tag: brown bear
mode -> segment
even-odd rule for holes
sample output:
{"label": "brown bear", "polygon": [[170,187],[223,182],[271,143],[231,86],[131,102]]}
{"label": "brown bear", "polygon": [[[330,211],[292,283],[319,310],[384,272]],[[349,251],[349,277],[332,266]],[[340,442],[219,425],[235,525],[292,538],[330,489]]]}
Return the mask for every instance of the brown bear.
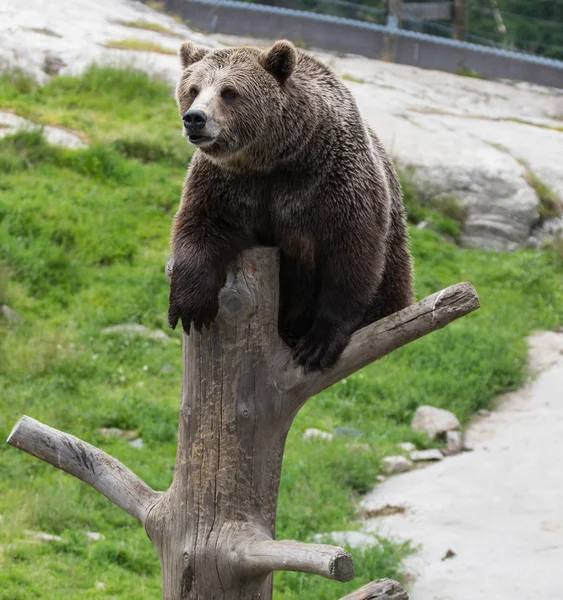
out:
{"label": "brown bear", "polygon": [[225,281],[227,268],[241,251],[254,245],[272,245],[281,248],[279,334],[293,350],[294,359],[307,370],[327,369],[335,363],[356,330],[413,303],[412,267],[401,190],[394,168],[381,143],[362,118],[350,91],[330,68],[286,41],[279,41],[267,50],[251,47],[210,50],[186,42],[180,47],[182,74],[175,93],[187,138],[198,147],[190,166],[172,236],[174,264],[171,279],[169,323],[174,328],[180,318],[187,334],[193,321],[196,331],[210,326],[218,311],[218,294]]}

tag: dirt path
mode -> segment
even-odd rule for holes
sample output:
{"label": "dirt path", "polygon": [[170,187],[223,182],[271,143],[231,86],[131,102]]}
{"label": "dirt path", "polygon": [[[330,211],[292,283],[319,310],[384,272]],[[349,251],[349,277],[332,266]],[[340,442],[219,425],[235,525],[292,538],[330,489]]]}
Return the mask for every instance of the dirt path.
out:
{"label": "dirt path", "polygon": [[[394,477],[377,488],[366,498],[366,507],[371,510],[387,505],[407,507],[406,513],[368,520],[365,530],[400,539],[410,539],[423,549],[408,562],[407,569],[415,578],[410,591],[411,600],[560,600],[563,596],[563,333],[540,333],[531,338],[530,362],[532,369],[541,371],[538,377],[524,389],[501,398],[498,407],[490,416],[481,418],[471,428],[469,434],[474,450],[426,468]],[[456,556],[444,559],[450,549]]]}

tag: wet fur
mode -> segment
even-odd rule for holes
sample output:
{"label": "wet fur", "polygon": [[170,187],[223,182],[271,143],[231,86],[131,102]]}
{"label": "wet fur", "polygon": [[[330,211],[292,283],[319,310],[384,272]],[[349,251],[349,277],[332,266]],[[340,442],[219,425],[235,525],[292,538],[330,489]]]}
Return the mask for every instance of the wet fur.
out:
{"label": "wet fur", "polygon": [[337,360],[355,330],[413,303],[412,269],[400,185],[390,160],[375,134],[368,129],[350,92],[332,71],[316,59],[284,42],[278,42],[268,53],[255,48],[229,48],[208,53],[184,43],[181,53],[184,69],[176,94],[181,115],[191,106],[189,87],[195,83],[234,86],[239,93],[235,107],[218,102],[217,117],[223,125],[223,134],[217,145],[197,151],[192,161],[174,227],[172,243],[175,262],[172,275],[169,320],[174,327],[180,318],[187,332],[192,321],[198,330],[212,322],[218,311],[217,295],[225,280],[226,269],[243,249],[259,244],[281,247],[279,333],[294,352],[294,358],[308,370],[329,368]]}

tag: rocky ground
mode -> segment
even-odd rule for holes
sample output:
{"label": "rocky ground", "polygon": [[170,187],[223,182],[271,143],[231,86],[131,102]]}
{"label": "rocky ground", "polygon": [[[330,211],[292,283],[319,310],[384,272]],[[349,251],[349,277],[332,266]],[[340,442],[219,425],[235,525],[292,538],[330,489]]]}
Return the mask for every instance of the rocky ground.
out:
{"label": "rocky ground", "polygon": [[[400,163],[416,167],[416,176],[432,194],[454,195],[464,202],[468,210],[464,241],[468,245],[505,250],[536,244],[541,233],[537,228],[540,214],[538,180],[549,186],[558,197],[563,197],[563,91],[521,83],[493,82],[351,56],[344,57],[316,52],[343,76],[355,95],[363,113]],[[78,73],[93,61],[135,65],[176,82],[179,72],[178,61],[174,53],[182,37],[211,46],[245,43],[249,41],[220,35],[208,36],[192,31],[171,17],[155,11],[140,2],[132,0],[27,0],[24,5],[16,0],[6,0],[0,7],[0,62],[21,66],[43,79],[50,73]],[[107,47],[124,40],[155,44],[159,51],[116,50]],[[159,26],[160,32],[130,26],[139,21]],[[561,231],[562,220],[553,219],[546,226],[550,231]]]}
{"label": "rocky ground", "polygon": [[410,540],[421,549],[409,562],[411,580],[410,599],[415,600],[560,600],[563,581],[560,567],[563,562],[563,478],[563,440],[561,433],[563,426],[563,333],[546,332],[531,337],[530,367],[540,375],[524,389],[500,398],[497,409],[489,415],[480,416],[469,430],[468,437],[473,450],[391,478],[378,487],[366,497],[363,506],[366,515],[381,515],[366,520],[364,529],[367,534],[379,533],[392,538]]}

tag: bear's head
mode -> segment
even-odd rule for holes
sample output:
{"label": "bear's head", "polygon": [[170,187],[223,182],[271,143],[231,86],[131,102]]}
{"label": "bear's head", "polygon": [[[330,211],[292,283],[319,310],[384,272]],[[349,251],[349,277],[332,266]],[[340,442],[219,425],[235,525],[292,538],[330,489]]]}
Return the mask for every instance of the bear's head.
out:
{"label": "bear's head", "polygon": [[176,92],[176,98],[184,127],[183,134],[204,153],[215,161],[228,163],[263,149],[272,143],[273,131],[283,131],[288,125],[283,122],[288,100],[291,77],[298,59],[297,51],[289,41],[278,41],[268,51],[249,47],[220,49],[212,51],[185,41],[179,51],[182,67],[182,73]]}

